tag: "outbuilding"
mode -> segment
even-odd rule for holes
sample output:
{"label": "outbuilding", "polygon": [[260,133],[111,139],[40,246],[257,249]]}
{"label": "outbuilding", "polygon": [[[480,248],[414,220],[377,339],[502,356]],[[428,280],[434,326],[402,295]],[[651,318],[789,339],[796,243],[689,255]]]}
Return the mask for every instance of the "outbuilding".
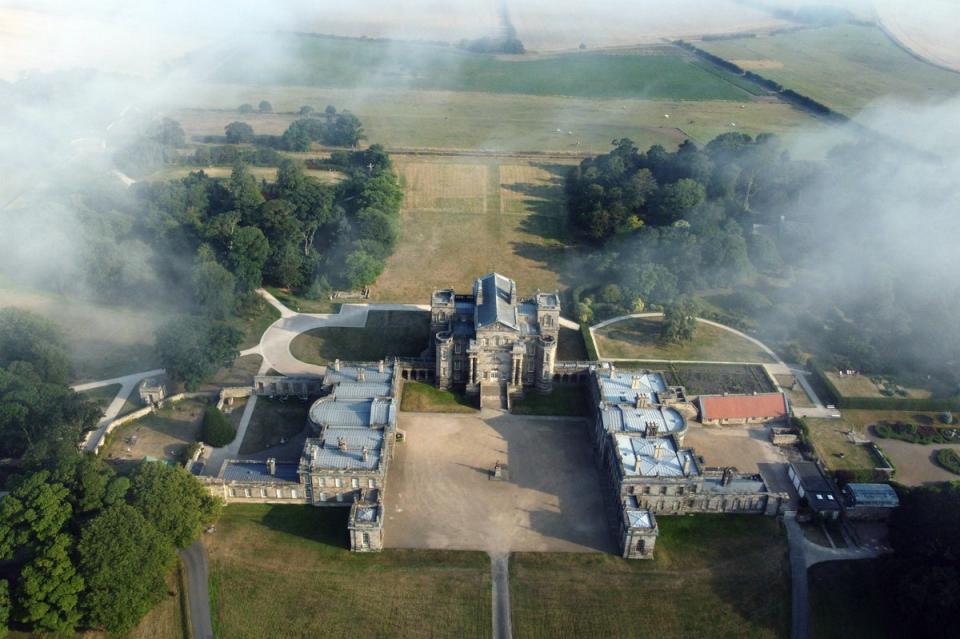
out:
{"label": "outbuilding", "polygon": [[882,521],[888,519],[893,510],[899,506],[899,499],[897,493],[889,484],[877,483],[850,483],[843,488],[844,504],[847,518],[863,520],[878,520]]}
{"label": "outbuilding", "polygon": [[787,400],[783,393],[758,393],[750,395],[701,395],[698,399],[700,410],[701,421],[706,424],[743,424],[764,423],[774,421],[783,421],[788,417],[789,411]]}
{"label": "outbuilding", "polygon": [[811,511],[820,516],[827,519],[837,519],[841,511],[841,505],[835,494],[829,481],[823,474],[818,466],[812,462],[797,462],[790,464],[788,470],[788,475],[800,497],[805,499]]}

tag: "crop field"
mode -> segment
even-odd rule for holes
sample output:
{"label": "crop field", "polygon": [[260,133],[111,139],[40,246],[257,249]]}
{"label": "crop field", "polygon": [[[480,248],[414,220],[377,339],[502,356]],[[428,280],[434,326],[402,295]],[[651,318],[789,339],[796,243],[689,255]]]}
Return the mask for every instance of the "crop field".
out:
{"label": "crop field", "polygon": [[714,54],[730,60],[739,60],[760,74],[851,116],[878,98],[889,96],[921,102],[954,94],[960,90],[960,75],[920,61],[899,47],[878,28],[848,24],[757,37],[704,42],[698,45]]}
{"label": "crop field", "polygon": [[371,290],[376,300],[405,302],[426,301],[432,289],[452,286],[459,290],[469,290],[477,275],[496,270],[516,279],[523,295],[537,290],[555,290],[562,287],[559,274],[570,245],[563,202],[562,181],[568,166],[563,164],[526,162],[516,158],[420,157],[404,156],[395,160],[406,192],[401,214],[401,237],[396,251],[388,261],[386,269]]}
{"label": "crop field", "polygon": [[681,517],[658,517],[660,532],[653,561],[630,561],[608,554],[546,553],[520,553],[512,555],[510,568],[513,634],[517,639],[583,637],[694,637],[765,638],[784,637],[789,634],[790,600],[785,537],[773,518],[744,515],[701,515]]}
{"label": "crop field", "polygon": [[484,553],[401,550],[364,554],[347,551],[346,527],[347,509],[310,507],[302,505],[233,505],[226,508],[215,533],[204,539],[210,558],[212,613],[217,636],[241,639],[271,636],[296,637],[322,636],[363,638],[386,637],[490,637],[491,631],[490,561]]}
{"label": "crop field", "polygon": [[662,342],[658,335],[663,322],[659,317],[629,319],[615,323],[594,331],[596,341],[601,357],[622,359],[686,360],[769,363],[773,361],[769,355],[755,344],[727,330],[701,322],[697,323],[693,339],[683,344],[671,344]]}
{"label": "crop field", "polygon": [[426,43],[317,37],[302,35],[277,36],[276,43],[284,48],[285,56],[250,57],[248,45],[218,56],[220,66],[210,74],[215,82],[350,88],[381,88],[438,90],[491,93],[515,93],[599,98],[612,97],[693,100],[747,100],[751,95],[722,74],[704,66],[696,57],[673,45],[650,45],[614,53],[589,51],[524,57],[493,56],[473,53],[447,46]]}

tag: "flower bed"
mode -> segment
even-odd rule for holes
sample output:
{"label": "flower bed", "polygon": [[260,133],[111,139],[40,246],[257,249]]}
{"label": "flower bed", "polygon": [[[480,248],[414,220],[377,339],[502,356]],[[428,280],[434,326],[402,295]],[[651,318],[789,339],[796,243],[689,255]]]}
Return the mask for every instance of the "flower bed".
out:
{"label": "flower bed", "polygon": [[939,449],[936,454],[937,463],[947,470],[955,474],[960,475],[960,455],[955,449]]}
{"label": "flower bed", "polygon": [[921,425],[900,421],[893,422],[883,421],[876,424],[873,428],[877,436],[885,438],[897,439],[913,443],[926,444],[960,442],[960,429],[952,428],[940,428],[928,425]]}

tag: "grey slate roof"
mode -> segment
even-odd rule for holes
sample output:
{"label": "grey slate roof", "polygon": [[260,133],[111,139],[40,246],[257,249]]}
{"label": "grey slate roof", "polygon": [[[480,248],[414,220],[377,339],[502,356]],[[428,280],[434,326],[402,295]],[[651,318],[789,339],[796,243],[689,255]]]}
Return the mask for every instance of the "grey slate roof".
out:
{"label": "grey slate roof", "polygon": [[[648,400],[652,402],[656,401],[656,393],[666,390],[666,385],[660,373],[637,373],[630,371],[615,371],[612,377],[598,376],[598,380],[602,387],[602,394],[603,400],[613,404],[620,403],[635,403],[638,394],[646,396]],[[636,376],[638,388],[632,388]]]}
{"label": "grey slate roof", "polygon": [[[308,438],[304,451],[304,460],[311,468],[318,469],[347,470],[364,470],[373,471],[378,467],[380,459],[380,445],[374,450],[368,450],[367,461],[362,460],[362,448],[348,446],[346,451],[341,451],[338,447],[336,436],[330,437],[329,431],[325,442],[315,438]],[[369,431],[357,431],[363,433],[380,433],[382,442],[382,431],[367,430]]]}
{"label": "grey slate roof", "polygon": [[[335,384],[341,382],[357,382],[357,373],[360,367],[353,365],[342,365],[340,371],[334,370],[333,366],[328,366],[326,372],[324,379],[324,384]],[[376,366],[363,366],[365,382],[390,383],[393,375],[392,366],[385,366],[382,374]]]}
{"label": "grey slate roof", "polygon": [[328,425],[334,427],[341,427],[364,428],[369,427],[371,412],[371,400],[365,399],[354,400],[318,401],[310,408],[309,415],[311,421],[318,425]]}
{"label": "grey slate roof", "polygon": [[516,319],[516,311],[515,307],[517,300],[513,299],[513,294],[516,290],[515,282],[497,273],[491,273],[481,278],[476,282],[479,290],[474,292],[479,298],[476,307],[476,327],[480,328],[492,325],[498,322],[514,329],[519,329]]}
{"label": "grey slate roof", "polygon": [[[677,450],[672,438],[646,438],[617,433],[612,436],[622,461],[625,474],[629,477],[682,477],[696,475],[698,471],[691,450]],[[684,473],[684,463],[688,460],[688,471]],[[659,458],[657,453],[659,448]]]}
{"label": "grey slate roof", "polygon": [[610,432],[635,432],[644,433],[647,422],[657,423],[657,435],[665,435],[682,431],[685,426],[684,418],[675,410],[670,408],[638,408],[627,405],[609,405],[601,409],[601,417],[604,429]]}
{"label": "grey slate roof", "polygon": [[290,483],[299,484],[298,468],[296,464],[281,462],[276,462],[276,472],[273,476],[268,471],[266,463],[257,461],[227,460],[221,473],[222,478],[226,481],[248,481],[278,483]]}
{"label": "grey slate roof", "polygon": [[336,387],[333,392],[338,400],[345,400],[378,397],[385,397],[391,395],[391,387],[390,383],[373,382],[341,382]]}

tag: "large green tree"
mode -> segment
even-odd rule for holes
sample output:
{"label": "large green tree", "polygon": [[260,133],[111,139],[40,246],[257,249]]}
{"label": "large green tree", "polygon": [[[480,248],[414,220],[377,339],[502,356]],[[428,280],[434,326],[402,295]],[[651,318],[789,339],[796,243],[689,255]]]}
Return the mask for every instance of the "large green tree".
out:
{"label": "large green tree", "polygon": [[72,509],[68,499],[68,489],[62,484],[51,480],[50,471],[41,471],[29,475],[14,488],[7,496],[0,500],[0,559],[11,559],[18,555],[29,555],[37,553],[62,531],[72,515]]}
{"label": "large green tree", "polygon": [[35,557],[21,569],[15,596],[15,619],[36,629],[57,633],[72,632],[80,622],[82,616],[78,604],[85,582],[78,573],[70,556],[72,540],[68,535],[57,535],[48,541]]}
{"label": "large green tree", "polygon": [[68,383],[71,372],[71,367],[68,353],[62,333],[53,323],[32,312],[12,307],[0,308],[0,367],[6,367],[17,360],[30,363],[45,383]]}
{"label": "large green tree", "polygon": [[192,390],[219,368],[232,362],[238,355],[237,346],[243,336],[237,328],[223,322],[211,322],[197,317],[183,317],[169,321],[157,330],[155,349],[159,360],[168,373],[173,379],[184,383],[188,389]]}
{"label": "large green tree", "polygon": [[118,504],[105,509],[85,526],[77,546],[80,572],[87,585],[82,601],[86,624],[116,634],[127,632],[163,597],[166,590],[164,578],[175,560],[174,549],[167,539],[134,508],[125,504]]}
{"label": "large green tree", "polygon": [[207,491],[201,483],[183,469],[155,462],[142,462],[131,477],[130,503],[174,546],[184,548],[198,538],[204,526],[219,517],[220,502]]}

